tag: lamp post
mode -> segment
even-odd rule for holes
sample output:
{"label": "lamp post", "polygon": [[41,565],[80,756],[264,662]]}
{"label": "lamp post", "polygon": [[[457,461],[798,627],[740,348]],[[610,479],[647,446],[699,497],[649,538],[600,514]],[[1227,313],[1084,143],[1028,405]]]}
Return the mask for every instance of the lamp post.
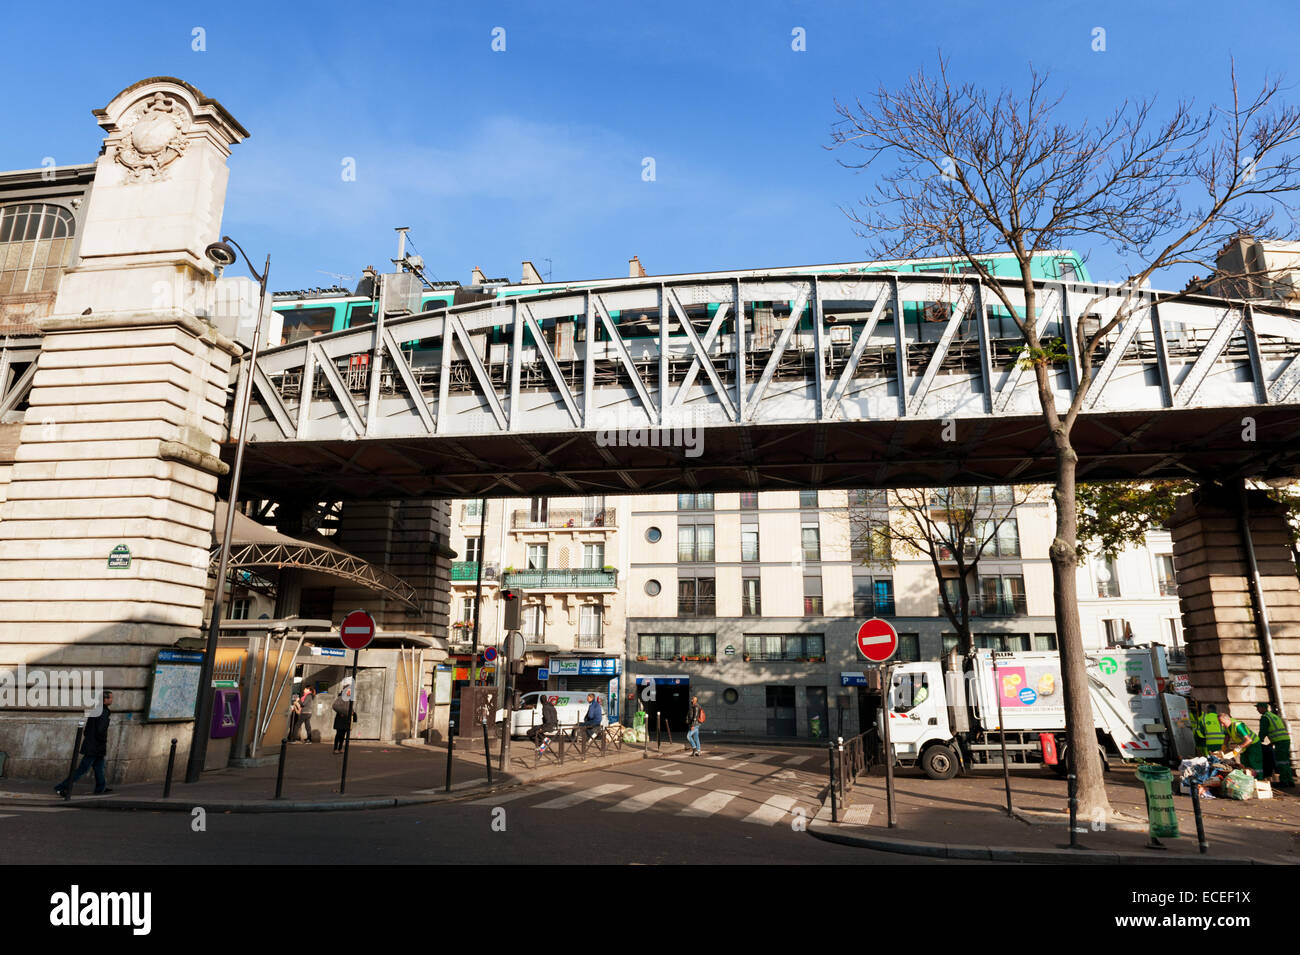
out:
{"label": "lamp post", "polygon": [[221,241],[209,245],[205,251],[208,258],[219,266],[228,266],[237,260],[235,249],[242,255],[250,272],[260,285],[259,303],[254,325],[251,347],[238,409],[239,423],[235,459],[228,495],[225,530],[221,546],[206,648],[200,673],[196,716],[185,777],[187,783],[197,782],[204,767],[213,706],[212,682],[221,621],[223,613],[224,593],[233,533],[234,516],[238,501],[249,409],[253,387],[253,371],[258,355],[270,260],[269,253],[261,275],[253,268],[246,252],[228,236],[223,236]]}

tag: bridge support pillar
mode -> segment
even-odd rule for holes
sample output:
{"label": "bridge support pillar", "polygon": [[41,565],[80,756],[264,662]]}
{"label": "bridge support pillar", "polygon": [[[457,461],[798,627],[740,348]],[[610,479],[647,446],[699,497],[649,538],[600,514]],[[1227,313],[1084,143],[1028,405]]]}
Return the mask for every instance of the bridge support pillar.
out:
{"label": "bridge support pillar", "polygon": [[[227,466],[220,460],[232,359],[242,349],[215,329],[223,310],[205,247],[219,238],[231,147],[247,134],[222,106],[183,81],[156,77],[132,85],[95,113],[106,134],[87,205],[78,261],[61,278],[52,316],[41,321],[42,346],[0,516],[0,679],[0,698],[0,749],[9,755],[9,774],[57,779],[66,773],[77,720],[97,701],[99,688],[114,691],[107,765],[110,781],[127,782],[162,777],[171,737],[190,738],[181,692],[174,722],[148,721],[148,699],[159,651],[201,646],[217,485]],[[60,678],[63,691],[32,695],[34,670],[50,690]]]}
{"label": "bridge support pillar", "polygon": [[1259,721],[1253,704],[1279,694],[1290,721],[1300,715],[1300,583],[1292,556],[1286,511],[1261,491],[1247,491],[1249,526],[1277,675],[1277,686],[1273,688],[1263,626],[1252,590],[1249,565],[1242,526],[1240,488],[1206,484],[1180,501],[1171,524],[1178,589],[1194,698],[1254,725]]}

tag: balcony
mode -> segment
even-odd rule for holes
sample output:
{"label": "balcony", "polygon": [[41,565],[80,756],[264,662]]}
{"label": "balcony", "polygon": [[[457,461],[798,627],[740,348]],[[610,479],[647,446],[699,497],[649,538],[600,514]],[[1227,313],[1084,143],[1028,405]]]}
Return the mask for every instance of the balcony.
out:
{"label": "balcony", "polygon": [[535,570],[509,570],[504,574],[503,586],[528,590],[614,590],[617,586],[617,570],[579,569],[546,569]]}
{"label": "balcony", "polygon": [[603,649],[603,633],[599,632],[580,632],[575,639],[575,649]]}
{"label": "balcony", "polygon": [[1097,581],[1097,594],[1098,598],[1117,598],[1121,596],[1120,589],[1118,583],[1113,581]]}
{"label": "balcony", "polygon": [[614,508],[603,508],[587,509],[579,509],[549,510],[546,514],[534,515],[530,510],[522,509],[516,510],[512,516],[511,526],[513,530],[581,529],[613,529],[616,525],[616,512]]}
{"label": "balcony", "polygon": [[450,579],[453,581],[474,581],[478,579],[478,562],[460,561],[452,562],[451,569],[451,575]]}
{"label": "balcony", "polygon": [[715,596],[692,597],[688,596],[679,596],[678,605],[678,616],[693,616],[710,617],[715,615]]}
{"label": "balcony", "polygon": [[1178,596],[1177,585],[1176,580],[1167,578],[1158,580],[1158,590],[1161,596],[1170,596],[1174,597]]}
{"label": "balcony", "polygon": [[[972,595],[969,599],[970,617],[1023,616],[1027,614],[1027,603],[1025,594],[1015,594],[998,596],[984,595]],[[940,614],[946,614],[943,597],[937,597],[937,603]],[[953,608],[960,614],[960,607],[957,600],[953,598]]]}
{"label": "balcony", "polygon": [[854,599],[854,615],[858,617],[881,616],[892,616],[896,613],[894,596],[887,597],[863,598],[859,597]]}

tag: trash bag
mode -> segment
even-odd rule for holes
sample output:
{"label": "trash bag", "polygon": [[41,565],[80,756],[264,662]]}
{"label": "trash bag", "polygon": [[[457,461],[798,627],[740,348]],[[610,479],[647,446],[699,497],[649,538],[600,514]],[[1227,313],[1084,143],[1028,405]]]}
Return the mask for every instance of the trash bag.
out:
{"label": "trash bag", "polygon": [[1234,799],[1243,800],[1251,798],[1255,795],[1255,779],[1244,771],[1234,770],[1225,778],[1222,788],[1224,794]]}

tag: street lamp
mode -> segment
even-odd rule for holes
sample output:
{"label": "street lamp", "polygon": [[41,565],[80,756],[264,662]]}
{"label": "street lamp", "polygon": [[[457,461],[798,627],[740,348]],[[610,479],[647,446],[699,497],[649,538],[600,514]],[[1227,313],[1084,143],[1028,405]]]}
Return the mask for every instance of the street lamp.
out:
{"label": "street lamp", "polygon": [[185,781],[190,784],[198,781],[204,766],[213,708],[212,682],[223,610],[224,592],[232,540],[235,511],[238,501],[249,409],[253,387],[253,371],[258,355],[270,260],[269,253],[261,275],[254,269],[247,254],[230,236],[223,236],[221,241],[210,244],[205,250],[207,257],[218,266],[225,267],[237,261],[236,248],[243,257],[250,272],[260,285],[260,294],[247,370],[243,375],[243,388],[238,409],[239,423],[235,460],[228,495],[225,530],[221,546],[206,648],[200,674],[196,718],[193,730]]}

